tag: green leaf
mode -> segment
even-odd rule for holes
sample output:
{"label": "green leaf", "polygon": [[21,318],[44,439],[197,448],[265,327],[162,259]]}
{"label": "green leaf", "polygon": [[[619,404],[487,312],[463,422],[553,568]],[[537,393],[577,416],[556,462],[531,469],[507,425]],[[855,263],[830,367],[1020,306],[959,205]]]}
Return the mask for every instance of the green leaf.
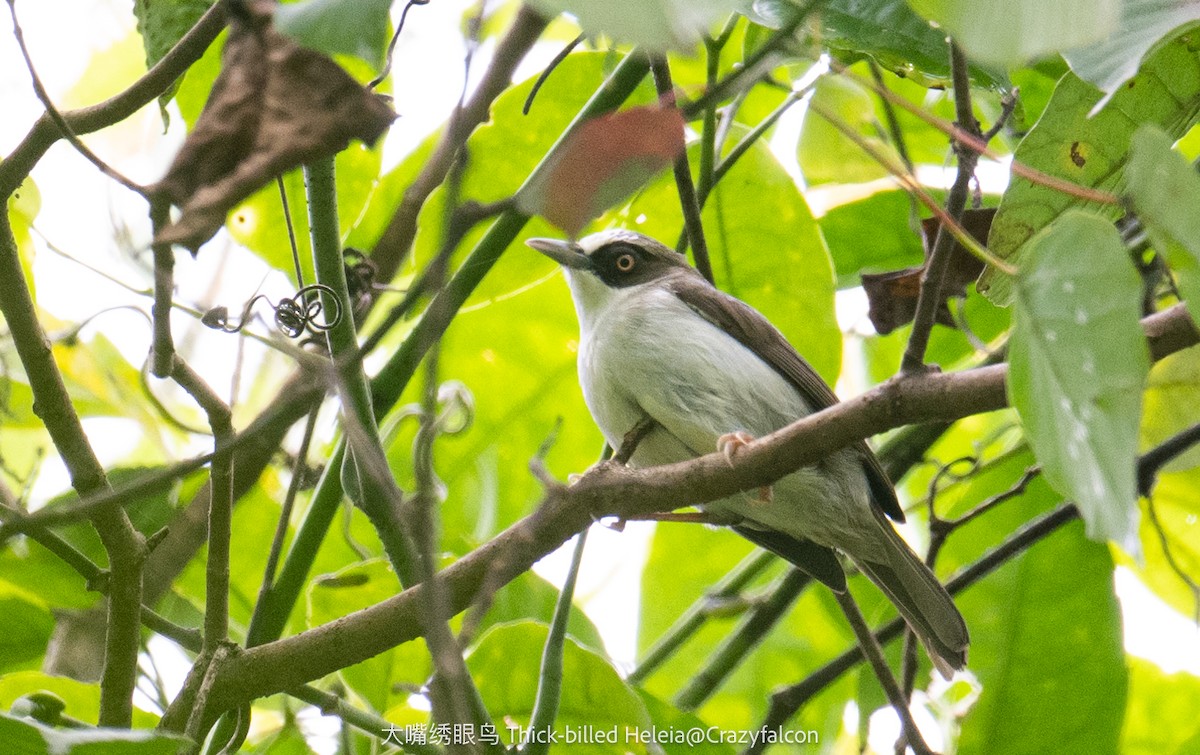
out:
{"label": "green leaf", "polygon": [[[100,691],[99,684],[91,684],[60,676],[53,676],[37,671],[19,671],[0,675],[0,710],[10,710],[20,698],[46,693],[60,700],[65,706],[61,712],[65,716],[79,720],[90,722],[96,721],[99,713]],[[152,728],[158,723],[158,717],[134,707],[133,726],[140,728]],[[7,745],[7,740],[0,735],[0,741]]]}
{"label": "green leaf", "polygon": [[24,669],[39,668],[54,629],[54,619],[46,604],[20,587],[8,582],[0,581],[0,674]]}
{"label": "green leaf", "polygon": [[377,71],[383,67],[383,53],[390,37],[389,11],[391,0],[303,0],[299,2],[277,6],[274,15],[275,27],[303,45],[329,55],[344,54],[354,56],[372,65]]}
{"label": "green leaf", "polygon": [[1171,149],[1173,139],[1155,126],[1147,124],[1133,135],[1128,171],[1128,192],[1135,211],[1142,222],[1156,250],[1163,254],[1176,275],[1179,290],[1194,320],[1200,321],[1200,217],[1189,211],[1200,199],[1200,175],[1183,157]]}
{"label": "green leaf", "polygon": [[190,740],[178,735],[161,734],[155,731],[116,729],[52,729],[37,723],[0,714],[0,741],[4,742],[6,752],[12,755],[180,755],[194,746]]}
{"label": "green leaf", "polygon": [[[843,183],[863,183],[890,175],[888,169],[845,135],[825,117],[810,109],[806,111],[798,146],[797,157],[806,181],[810,185],[832,182]],[[893,167],[900,169],[903,165],[897,152],[880,135],[885,131],[876,118],[876,104],[871,93],[860,83],[845,77],[823,77],[816,85],[812,98],[813,103],[834,115],[880,153],[886,156]]]}
{"label": "green leaf", "polygon": [[[137,29],[142,38],[147,70],[153,66],[189,31],[212,4],[214,0],[134,0],[134,14],[137,20]],[[165,107],[178,90],[180,80],[176,80],[159,98],[160,105]]]}
{"label": "green leaf", "polygon": [[1076,74],[1081,78],[1092,83],[1110,97],[1122,83],[1135,75],[1143,58],[1156,44],[1179,35],[1194,28],[1194,22],[1200,18],[1200,3],[1195,0],[1120,0],[1120,21],[1108,38],[1077,48],[1064,51],[1063,56]]}
{"label": "green leaf", "polygon": [[[1200,488],[1200,469],[1160,475],[1153,492],[1154,511],[1160,530],[1148,514],[1142,517],[1140,532],[1142,555],[1141,561],[1123,553],[1118,556],[1122,565],[1129,569],[1155,594],[1185,617],[1193,617],[1197,610],[1196,595],[1180,575],[1179,570],[1194,580],[1200,573],[1200,543],[1194,535],[1197,519],[1200,515],[1200,505],[1194,492]],[[1165,537],[1170,556],[1163,548],[1163,538]]]}
{"label": "green leaf", "polygon": [[[829,593],[822,588],[809,588],[697,712],[704,721],[727,730],[749,730],[761,723],[772,692],[782,685],[796,683],[819,665],[848,649],[854,641]],[[695,601],[704,599],[707,592],[754,547],[729,530],[715,530],[687,524],[659,524],[656,529],[642,579],[639,644],[643,650],[655,640]],[[716,648],[739,626],[749,606],[745,603],[711,615],[703,627],[643,684],[645,691],[662,699],[672,699],[704,666]],[[807,704],[801,713],[786,726],[790,729],[819,731],[820,741],[834,741],[841,726],[842,710],[858,679],[853,671]],[[781,565],[767,571],[747,592],[747,597],[763,595],[783,569]]]}
{"label": "green leaf", "polygon": [[[819,17],[822,26],[821,43],[836,51],[870,54],[884,68],[901,76],[913,78],[923,85],[945,84],[950,81],[949,50],[945,32],[935,28],[917,14],[902,0],[830,0],[820,6]],[[996,86],[1004,83],[1003,69],[988,70],[974,63],[970,66],[972,79],[981,85]]]}
{"label": "green leaf", "polygon": [[925,259],[920,237],[909,224],[912,203],[904,191],[886,191],[874,194],[864,199],[838,206],[825,213],[818,221],[835,266],[839,288],[851,288],[860,285],[860,273],[865,272],[881,272],[921,265]]}
{"label": "green leaf", "polygon": [[1161,755],[1165,753],[1195,753],[1197,738],[1200,733],[1200,723],[1194,714],[1200,707],[1200,678],[1185,672],[1167,675],[1153,663],[1136,658],[1130,658],[1129,696],[1119,751],[1124,755]]}
{"label": "green leaf", "polygon": [[[1189,427],[1200,422],[1200,403],[1195,400],[1200,394],[1200,349],[1186,349],[1156,362],[1151,370],[1144,398],[1144,406],[1139,448],[1143,453]],[[1168,462],[1163,470],[1169,472],[1189,470],[1200,466],[1200,447],[1194,447]]]}
{"label": "green leaf", "polygon": [[[647,730],[651,722],[640,697],[627,685],[605,659],[568,639],[564,647],[561,697],[555,727],[564,751],[575,753],[609,753],[646,752],[646,746],[626,739],[626,729]],[[546,626],[529,620],[493,628],[481,637],[478,645],[467,658],[467,665],[491,714],[502,742],[509,745],[516,743],[514,726],[527,726],[535,699],[542,648],[548,634]],[[570,732],[581,732],[589,729],[596,732],[616,731],[617,743],[572,743],[565,740]]]}
{"label": "green leaf", "polygon": [[[392,597],[400,591],[400,584],[386,559],[372,559],[314,580],[307,591],[307,622],[309,628],[324,624]],[[378,712],[389,710],[397,695],[403,700],[410,693],[400,686],[418,687],[426,681],[432,670],[429,654],[423,642],[409,642],[339,671],[346,685]]]}
{"label": "green leaf", "polygon": [[531,0],[530,5],[550,17],[566,12],[577,18],[586,35],[607,35],[619,42],[632,44],[661,52],[671,49],[687,50],[700,41],[702,35],[709,27],[742,8],[744,0],[693,0],[683,3],[670,0]]}
{"label": "green leaf", "polygon": [[[957,598],[971,630],[969,669],[983,685],[980,697],[963,721],[958,755],[989,753],[1020,755],[1053,752],[1116,753],[1126,697],[1127,678],[1119,607],[1112,586],[1112,562],[1105,547],[1085,539],[1078,524],[1071,524],[1036,545]],[[1030,500],[986,517],[985,527],[1009,531],[1025,516]]]}
{"label": "green leaf", "polygon": [[1052,486],[1079,505],[1090,538],[1113,540],[1135,550],[1137,520],[1135,470],[1142,390],[1149,368],[1149,355],[1139,322],[1142,288],[1117,231],[1105,220],[1072,209],[1031,241],[1029,254],[1017,279],[1013,334],[1010,346],[1009,394],[1024,423],[1031,444]]}
{"label": "green leaf", "polygon": [[[1200,52],[1182,37],[1169,43],[1145,61],[1137,75],[1125,84],[1098,113],[1090,114],[1102,95],[1097,89],[1070,72],[1060,80],[1042,118],[1015,151],[1014,160],[1048,174],[1087,187],[1114,192],[1123,180],[1132,135],[1143,123],[1157,124],[1173,138],[1180,138],[1196,121],[1200,109]],[[1014,175],[993,223],[988,245],[994,253],[1020,267],[1028,240],[1069,208],[1083,206],[1114,220],[1121,211],[1120,206],[1091,203]],[[1012,302],[1012,279],[989,267],[979,281],[978,288],[1001,306]]]}
{"label": "green leaf", "polygon": [[948,33],[963,47],[970,57],[998,67],[1005,68],[1058,51],[1099,41],[1115,30],[1120,17],[1120,0],[1060,0],[1053,2],[1038,0],[1016,0],[1006,3],[997,3],[986,0],[908,0],[910,6],[924,17],[935,22]]}

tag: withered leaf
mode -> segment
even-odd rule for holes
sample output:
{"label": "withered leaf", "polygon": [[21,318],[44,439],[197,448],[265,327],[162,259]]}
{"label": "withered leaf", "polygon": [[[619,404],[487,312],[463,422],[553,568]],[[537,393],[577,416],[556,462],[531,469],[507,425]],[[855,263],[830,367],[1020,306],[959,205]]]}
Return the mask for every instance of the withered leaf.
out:
{"label": "withered leaf", "polygon": [[596,117],[582,124],[570,134],[545,171],[541,172],[517,197],[518,206],[526,213],[540,214],[570,235],[576,236],[588,222],[644,185],[653,176],[671,163],[685,149],[683,117],[674,106],[658,105],[640,107]]}
{"label": "withered leaf", "polygon": [[[877,332],[883,336],[912,321],[915,314],[924,266],[877,274],[862,273],[861,280],[869,302],[869,317]],[[948,268],[941,287],[941,298],[935,314],[935,322],[951,327],[956,327],[946,302],[951,296],[966,297],[966,286],[978,278],[985,266],[957,241],[952,249]],[[975,239],[985,241],[995,213],[994,208],[964,210],[961,222],[967,232]],[[936,218],[922,219],[922,233],[927,265],[938,230],[942,223]]]}
{"label": "withered leaf", "polygon": [[312,160],[333,155],[347,147],[352,138],[373,145],[396,117],[386,100],[361,86],[326,55],[300,46],[275,30],[270,20],[275,3],[264,0],[249,0],[231,5],[231,30],[223,55],[222,68],[203,111],[164,179],[152,189],[182,209],[177,220],[159,231],[155,243],[179,244],[194,252],[223,226],[228,212],[276,176]]}

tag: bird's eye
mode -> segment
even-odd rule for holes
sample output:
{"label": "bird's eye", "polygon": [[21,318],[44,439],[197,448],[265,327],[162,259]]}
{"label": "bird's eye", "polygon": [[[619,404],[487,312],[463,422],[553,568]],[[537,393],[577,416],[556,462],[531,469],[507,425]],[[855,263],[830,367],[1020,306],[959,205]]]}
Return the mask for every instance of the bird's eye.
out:
{"label": "bird's eye", "polygon": [[617,270],[624,273],[630,271],[635,267],[636,259],[631,253],[626,253],[619,256],[615,262]]}

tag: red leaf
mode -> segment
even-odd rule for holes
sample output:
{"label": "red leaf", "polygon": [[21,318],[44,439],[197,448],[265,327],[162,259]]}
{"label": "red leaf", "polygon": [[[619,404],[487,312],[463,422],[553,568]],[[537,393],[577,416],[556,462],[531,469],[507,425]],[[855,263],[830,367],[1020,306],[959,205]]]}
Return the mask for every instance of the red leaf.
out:
{"label": "red leaf", "polygon": [[547,167],[518,198],[519,208],[531,214],[540,214],[570,235],[575,236],[593,219],[612,206],[629,196],[684,151],[684,120],[675,107],[647,106],[597,117],[584,123],[568,136],[566,141]]}

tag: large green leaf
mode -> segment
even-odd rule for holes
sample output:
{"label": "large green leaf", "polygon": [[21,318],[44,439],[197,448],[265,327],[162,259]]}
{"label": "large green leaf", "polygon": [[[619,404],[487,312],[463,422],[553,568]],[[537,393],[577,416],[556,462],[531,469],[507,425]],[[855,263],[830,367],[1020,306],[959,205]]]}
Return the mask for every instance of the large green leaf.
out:
{"label": "large green leaf", "polygon": [[1017,281],[1010,355],[1009,396],[1022,418],[1030,442],[1052,486],[1078,504],[1090,536],[1136,548],[1137,521],[1135,467],[1142,390],[1150,365],[1144,335],[1139,323],[1142,287],[1116,230],[1107,221],[1073,209],[1035,238]]}
{"label": "large green leaf", "polygon": [[390,36],[389,10],[392,0],[304,0],[278,6],[274,13],[274,23],[279,30],[306,46],[329,55],[342,54],[355,56],[379,68],[383,66],[383,54]]}
{"label": "large green leaf", "polygon": [[[697,711],[707,723],[729,730],[752,730],[765,714],[771,692],[782,685],[796,683],[822,663],[847,649],[854,642],[825,588],[809,587],[778,623]],[[714,530],[687,524],[659,524],[656,530],[643,576],[639,646],[646,649],[695,601],[704,599],[707,592],[754,547],[728,530]],[[663,699],[672,699],[703,668],[716,649],[739,627],[749,605],[743,603],[740,610],[716,611],[701,629],[644,683],[646,691]],[[790,721],[787,728],[819,731],[821,741],[834,741],[841,726],[842,710],[847,696],[852,694],[857,674],[853,673],[812,700],[794,720]],[[748,595],[759,596],[773,584],[760,578]],[[775,566],[766,576],[777,577],[782,569]]]}
{"label": "large green leaf", "polygon": [[40,666],[54,627],[54,619],[47,605],[36,597],[14,584],[0,580],[0,674],[23,669],[36,668]]}
{"label": "large green leaf", "polygon": [[[987,753],[1028,754],[1054,752],[1115,753],[1126,696],[1126,674],[1120,613],[1112,582],[1112,562],[1106,547],[1086,539],[1080,526],[1073,522],[1004,563],[998,570],[956,597],[972,636],[967,669],[982,685],[981,695],[961,723],[960,755]],[[1037,514],[1062,501],[1041,479],[1035,479],[1020,497],[1002,504],[952,534],[938,559],[940,565],[957,567],[974,561]],[[956,503],[939,499],[939,512],[952,516],[1010,488],[1033,462],[1028,453],[1012,455],[955,491]]]}
{"label": "large green leaf", "polygon": [[[562,682],[555,729],[562,745],[550,749],[581,753],[609,753],[646,752],[645,744],[627,738],[627,731],[649,730],[650,718],[639,696],[621,680],[615,669],[602,657],[579,646],[568,638],[563,649]],[[495,627],[485,634],[467,659],[467,664],[504,744],[518,743],[516,727],[527,727],[537,691],[540,662],[547,635],[547,628],[538,622],[526,621]],[[616,743],[568,740],[571,734],[582,735],[589,731],[607,734],[614,730],[617,736]]]}
{"label": "large green leaf", "polygon": [[[1119,553],[1122,565],[1134,572],[1146,586],[1183,616],[1193,617],[1197,610],[1197,596],[1179,572],[1194,580],[1200,573],[1200,541],[1193,535],[1200,512],[1200,505],[1195,494],[1200,487],[1200,470],[1194,470],[1161,475],[1153,492],[1153,503],[1158,525],[1148,516],[1143,516],[1140,531],[1142,555],[1141,560]],[[1165,538],[1168,550],[1164,551],[1163,544]]]}
{"label": "large green leaf", "polygon": [[744,6],[743,0],[692,0],[686,3],[675,0],[531,0],[530,5],[548,16],[555,16],[565,11],[576,18],[586,33],[592,36],[604,34],[620,42],[638,45],[652,50],[687,49],[701,40],[701,36],[709,27]]}
{"label": "large green leaf", "polygon": [[1184,672],[1168,675],[1152,663],[1136,658],[1130,658],[1129,700],[1120,742],[1120,752],[1124,755],[1160,755],[1171,753],[1195,755],[1200,725],[1194,713],[1200,709],[1200,677]]}
{"label": "large green leaf", "polygon": [[843,125],[853,130],[879,153],[889,159],[889,165],[882,164],[843,134],[838,127],[814,110],[806,111],[797,150],[797,157],[807,183],[811,186],[830,182],[845,183],[862,183],[890,175],[889,166],[896,172],[904,168],[896,150],[882,138],[883,129],[876,118],[876,103],[867,88],[852,79],[844,77],[823,77],[816,85],[812,98],[814,104],[840,119]]}
{"label": "large green leaf", "polygon": [[1194,22],[1200,18],[1200,2],[1194,0],[1120,0],[1120,21],[1110,35],[1103,40],[1063,52],[1063,56],[1077,75],[1093,84],[1109,95],[1135,74],[1143,58],[1156,43],[1189,30]]}
{"label": "large green leaf", "polygon": [[1200,176],[1183,157],[1171,149],[1173,139],[1155,126],[1149,124],[1139,129],[1133,136],[1128,171],[1128,192],[1134,208],[1151,239],[1156,250],[1165,256],[1176,277],[1179,289],[1193,318],[1200,322],[1200,216],[1190,210],[1200,202]]}
{"label": "large green leaf", "polygon": [[[1200,395],[1200,349],[1186,349],[1155,363],[1151,370],[1144,398],[1140,451],[1145,452],[1200,421],[1200,403],[1195,398]],[[1165,468],[1166,471],[1180,471],[1193,469],[1200,466],[1200,448],[1194,447],[1172,460]]]}
{"label": "large green leaf", "polygon": [[1041,0],[1015,0],[1005,3],[997,3],[986,0],[908,0],[910,6],[923,16],[935,22],[955,39],[971,57],[1002,68],[1010,67],[1037,57],[1100,40],[1116,29],[1120,16],[1120,0],[1058,0],[1052,3]]}
{"label": "large green leaf", "polygon": [[862,272],[883,272],[923,264],[924,252],[920,238],[909,222],[912,204],[906,193],[901,191],[884,191],[854,202],[841,205],[826,212],[818,221],[835,266],[839,289],[859,286]]}
{"label": "large green leaf", "polygon": [[[319,626],[392,597],[400,591],[399,582],[386,559],[372,559],[314,580],[307,592],[307,618],[309,627]],[[393,705],[397,696],[402,700],[407,698],[411,690],[424,684],[432,670],[429,654],[423,642],[409,642],[339,671],[346,685],[378,712],[386,711]]]}
{"label": "large green leaf", "polygon": [[[83,682],[65,677],[48,675],[39,671],[21,671],[0,675],[0,710],[11,710],[21,697],[48,695],[62,704],[61,714],[74,719],[89,722],[97,721],[101,693],[99,684]],[[138,728],[152,728],[158,723],[158,717],[135,707],[133,711],[133,725]],[[0,736],[0,743],[7,745],[7,740]]]}
{"label": "large green leaf", "polygon": [[13,755],[180,755],[195,746],[191,741],[179,735],[165,734],[154,731],[119,729],[52,729],[37,723],[0,714],[0,741],[5,742],[5,751]]}
{"label": "large green leaf", "polygon": [[[1164,45],[1144,62],[1137,75],[1125,84],[1098,113],[1090,114],[1102,96],[1099,90],[1070,72],[1061,79],[1042,117],[1017,148],[1013,159],[1027,166],[1083,186],[1109,191],[1121,188],[1132,135],[1143,123],[1157,124],[1173,138],[1179,138],[1195,123],[1200,109],[1200,51],[1183,38]],[[1027,241],[1070,207],[1087,207],[1114,219],[1122,209],[1114,205],[1101,206],[1014,175],[993,223],[988,245],[995,254],[1021,266]],[[979,280],[979,289],[1002,306],[1012,302],[1012,279],[990,267]]]}
{"label": "large green leaf", "polygon": [[[820,41],[834,51],[870,54],[885,68],[900,75],[913,78],[925,84],[946,84],[950,79],[948,46],[945,32],[937,29],[918,15],[902,0],[830,0],[820,5],[819,16],[822,27]],[[973,64],[971,68],[972,79],[981,84],[996,85],[1003,83],[1002,69],[988,70]]]}
{"label": "large green leaf", "polygon": [[[146,67],[150,68],[160,60],[200,18],[212,4],[214,0],[134,0],[134,13],[145,51]],[[178,79],[160,97],[159,101],[164,106],[174,95],[179,85]]]}

